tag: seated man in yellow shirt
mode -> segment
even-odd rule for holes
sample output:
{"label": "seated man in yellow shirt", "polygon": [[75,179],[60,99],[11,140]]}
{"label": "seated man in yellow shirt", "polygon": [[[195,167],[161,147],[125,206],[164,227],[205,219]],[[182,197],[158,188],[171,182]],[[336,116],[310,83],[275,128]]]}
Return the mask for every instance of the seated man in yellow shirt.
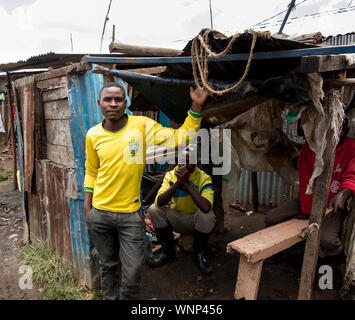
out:
{"label": "seated man in yellow shirt", "polygon": [[[162,186],[159,190],[154,204],[149,208],[151,220],[155,229],[157,238],[162,243],[162,252],[158,255],[153,257],[148,260],[148,264],[152,267],[158,267],[175,259],[175,246],[173,236],[173,230],[184,235],[192,234],[194,238],[193,248],[195,264],[203,274],[208,274],[212,272],[211,264],[205,258],[204,253],[208,243],[208,238],[215,225],[215,215],[212,210],[213,204],[214,192],[211,177],[197,167],[192,163],[192,150],[187,148],[180,153],[179,161],[186,164],[180,164],[171,171],[167,172],[164,178]],[[180,161],[184,159],[187,161]]]}

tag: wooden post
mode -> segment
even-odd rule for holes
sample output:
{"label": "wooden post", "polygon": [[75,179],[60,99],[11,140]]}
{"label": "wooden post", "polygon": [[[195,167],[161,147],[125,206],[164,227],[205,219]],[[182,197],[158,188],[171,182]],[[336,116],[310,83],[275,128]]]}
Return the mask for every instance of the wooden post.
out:
{"label": "wooden post", "polygon": [[258,201],[258,189],[257,176],[257,172],[252,172],[251,175],[252,193],[252,199],[253,211],[256,212],[258,211],[259,202]]}
{"label": "wooden post", "polygon": [[8,101],[10,112],[10,116],[11,122],[10,120],[11,130],[12,149],[13,153],[13,176],[14,190],[18,189],[17,188],[17,165],[16,148],[15,127],[15,123],[13,111],[12,102],[12,88],[11,81],[9,73],[7,73],[7,81]]}
{"label": "wooden post", "polygon": [[240,256],[239,266],[238,269],[237,282],[234,296],[236,300],[244,298],[247,300],[256,300],[257,298],[258,291],[262,270],[263,260],[253,263],[248,263],[247,259],[242,253]]}
{"label": "wooden post", "polygon": [[334,135],[332,131],[328,129],[327,136],[326,134],[327,144],[323,155],[324,165],[323,170],[320,176],[315,181],[312,204],[312,208],[310,216],[309,224],[315,223],[319,225],[319,228],[308,235],[305,249],[299,290],[298,295],[298,300],[310,300],[311,298],[315,274],[319,251],[320,241],[320,235],[324,213],[325,213],[329,190],[334,161],[336,146]]}

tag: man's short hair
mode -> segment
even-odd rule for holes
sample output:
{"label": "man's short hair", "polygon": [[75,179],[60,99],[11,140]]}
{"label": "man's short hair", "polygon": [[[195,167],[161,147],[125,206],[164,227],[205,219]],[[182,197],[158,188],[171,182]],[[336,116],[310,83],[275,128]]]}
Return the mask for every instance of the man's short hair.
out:
{"label": "man's short hair", "polygon": [[114,87],[119,88],[125,93],[125,89],[118,83],[114,82],[111,82],[106,84],[101,88],[99,96],[100,99],[101,97],[102,91],[106,88]]}

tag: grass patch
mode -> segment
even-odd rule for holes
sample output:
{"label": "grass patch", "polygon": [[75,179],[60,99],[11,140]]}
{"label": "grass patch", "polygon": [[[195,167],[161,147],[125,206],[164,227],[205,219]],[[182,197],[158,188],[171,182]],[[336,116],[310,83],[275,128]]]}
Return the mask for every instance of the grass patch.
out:
{"label": "grass patch", "polygon": [[71,268],[54,255],[53,250],[43,243],[38,249],[29,244],[25,244],[21,249],[21,256],[22,264],[31,266],[33,273],[33,282],[37,288],[42,288],[42,300],[97,300],[101,298],[98,290],[89,290],[84,286],[79,284],[78,280],[74,278]]}
{"label": "grass patch", "polygon": [[7,169],[6,171],[2,165],[0,165],[0,182],[3,181],[7,180],[11,175],[12,175],[13,171],[12,169]]}

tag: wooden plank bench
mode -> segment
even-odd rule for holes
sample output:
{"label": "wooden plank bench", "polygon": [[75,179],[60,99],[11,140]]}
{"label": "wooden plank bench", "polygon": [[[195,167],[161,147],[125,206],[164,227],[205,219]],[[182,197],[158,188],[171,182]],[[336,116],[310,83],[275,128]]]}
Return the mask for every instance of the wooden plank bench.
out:
{"label": "wooden plank bench", "polygon": [[261,273],[264,260],[269,257],[290,247],[304,240],[301,236],[302,230],[308,226],[309,220],[292,219],[285,222],[266,228],[237,240],[236,240],[227,244],[227,254],[236,251],[240,253],[240,258],[235,293],[234,295],[235,299],[245,298],[247,300],[255,300],[257,297]]}

